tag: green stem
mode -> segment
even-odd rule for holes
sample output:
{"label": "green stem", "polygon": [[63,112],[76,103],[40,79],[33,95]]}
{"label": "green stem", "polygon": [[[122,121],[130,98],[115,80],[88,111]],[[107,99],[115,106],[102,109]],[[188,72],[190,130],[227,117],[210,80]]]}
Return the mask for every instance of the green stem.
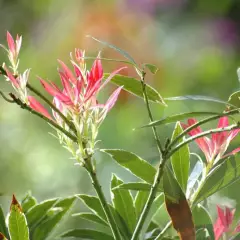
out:
{"label": "green stem", "polygon": [[188,138],[184,141],[177,145],[174,149],[169,152],[168,153],[166,156],[167,160],[169,158],[177,151],[185,145],[199,138],[206,136],[210,134],[223,132],[228,131],[230,131],[239,128],[239,124],[235,124],[224,128],[219,128],[207,131],[205,131],[199,134],[197,134],[193,136]]}
{"label": "green stem", "polygon": [[35,115],[39,117],[47,122],[55,128],[62,132],[63,133],[72,140],[77,143],[77,138],[73,135],[64,129],[55,122],[52,120],[44,116],[40,113],[36,111],[31,108],[26,104],[21,101],[20,99],[16,98],[14,94],[10,94],[13,100],[13,102],[20,106],[21,108],[26,110]]}
{"label": "green stem", "polygon": [[182,139],[188,133],[192,130],[199,126],[200,126],[208,122],[218,119],[223,116],[227,116],[232,115],[239,114],[239,109],[235,109],[221,114],[209,117],[202,120],[192,125],[186,129],[179,135],[169,144],[168,149],[170,149]]}
{"label": "green stem", "polygon": [[154,240],[161,240],[164,236],[167,230],[171,227],[172,223],[172,221],[169,221],[164,228]]}
{"label": "green stem", "polygon": [[[58,113],[58,114],[62,119],[76,135],[77,132],[75,126],[68,120],[66,116],[64,116],[64,114],[53,104],[40,92],[31,85],[28,83],[27,82],[26,86],[28,89],[34,93],[49,105],[54,111]],[[3,74],[1,75],[7,76],[7,74],[3,67],[1,65],[0,67],[0,74]],[[16,75],[15,77],[17,77]]]}
{"label": "green stem", "polygon": [[106,199],[102,190],[102,188],[97,178],[95,169],[94,169],[92,164],[91,161],[91,156],[90,156],[85,160],[85,164],[84,166],[88,172],[90,177],[92,181],[92,184],[97,194],[100,201],[102,207],[105,213],[113,235],[115,240],[121,240],[121,236],[114,218],[112,213],[110,209]]}
{"label": "green stem", "polygon": [[[145,220],[149,212],[153,202],[157,194],[160,181],[163,175],[164,170],[164,166],[167,160],[164,156],[164,152],[159,139],[155,126],[150,127],[152,128],[153,134],[156,141],[158,150],[160,155],[160,163],[155,176],[154,181],[152,186],[146,203],[143,209],[136,226],[133,234],[131,240],[137,240],[142,229]],[[153,118],[149,104],[148,97],[146,91],[145,77],[146,73],[142,71],[141,81],[143,94],[146,105],[149,118],[152,123],[153,119]]]}
{"label": "green stem", "polygon": [[158,168],[157,171],[154,181],[150,191],[149,196],[141,214],[138,221],[137,225],[135,229],[132,237],[131,240],[137,240],[143,226],[145,220],[149,212],[153,202],[157,194],[160,181],[163,176],[164,171],[164,167],[167,161],[167,159],[163,158],[161,163]]}
{"label": "green stem", "polygon": [[[142,72],[141,82],[142,86],[143,95],[147,110],[150,121],[152,122],[154,121],[152,113],[150,107],[148,98],[146,90],[145,75],[147,74],[144,72]],[[160,140],[157,134],[157,131],[155,126],[150,127],[152,128],[153,133],[155,140],[157,144],[157,146],[160,156],[163,154],[163,149],[161,145]]]}
{"label": "green stem", "polygon": [[62,112],[53,104],[40,92],[28,83],[27,83],[26,87],[31,91],[34,93],[49,105],[54,111],[58,113],[58,114],[69,127],[76,135],[76,133],[77,132],[72,122],[69,121],[66,116],[64,116]]}

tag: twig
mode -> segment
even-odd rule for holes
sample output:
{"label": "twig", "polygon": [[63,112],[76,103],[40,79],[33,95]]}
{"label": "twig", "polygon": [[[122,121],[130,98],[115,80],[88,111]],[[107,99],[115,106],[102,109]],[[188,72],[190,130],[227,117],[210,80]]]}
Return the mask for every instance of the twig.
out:
{"label": "twig", "polygon": [[52,120],[44,116],[38,112],[29,107],[28,105],[24,103],[12,93],[9,94],[12,99],[12,101],[21,107],[21,108],[26,110],[39,117],[44,120],[57,129],[63,133],[72,140],[77,143],[77,138],[73,135],[64,129]]}

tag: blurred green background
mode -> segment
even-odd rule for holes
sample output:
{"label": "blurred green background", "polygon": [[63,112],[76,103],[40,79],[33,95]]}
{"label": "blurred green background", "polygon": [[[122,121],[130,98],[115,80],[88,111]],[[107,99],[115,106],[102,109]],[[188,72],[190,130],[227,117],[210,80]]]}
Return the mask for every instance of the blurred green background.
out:
{"label": "blurred green background", "polygon": [[[212,96],[226,100],[232,92],[239,89],[239,84],[235,70],[240,66],[240,2],[236,0],[190,0],[71,0],[67,1],[61,0],[0,0],[0,42],[6,45],[6,30],[10,31],[14,36],[18,33],[23,36],[23,44],[20,56],[20,70],[31,68],[30,82],[36,87],[41,88],[36,76],[59,82],[57,71],[57,58],[69,63],[69,52],[74,51],[75,47],[86,49],[88,56],[96,56],[98,51],[102,50],[102,56],[110,58],[121,58],[119,54],[86,37],[89,34],[95,37],[112,43],[130,53],[138,63],[148,62],[154,64],[160,68],[156,75],[147,74],[147,81],[155,87],[165,97],[193,94]],[[57,196],[65,196],[77,193],[84,193],[94,194],[86,172],[82,169],[74,165],[74,160],[70,159],[70,154],[47,132],[52,132],[51,128],[45,123],[14,105],[7,103],[2,99],[0,103],[0,176],[0,202],[7,211],[11,196],[14,192],[19,199],[29,190],[40,200]],[[154,164],[157,163],[157,153],[154,140],[149,129],[132,131],[134,128],[148,122],[145,107],[142,100],[131,96],[127,92],[122,92],[118,102],[101,127],[99,135],[100,140],[99,147],[106,148],[124,148],[140,155]],[[153,104],[155,118],[185,111],[200,110],[223,111],[225,106],[219,104],[203,102],[169,102],[169,107],[165,109],[161,106]],[[108,156],[98,153],[96,157],[98,165],[99,177],[106,195],[110,198],[109,183],[112,173],[116,173],[119,177],[127,181],[134,180],[133,176],[116,165]],[[233,207],[240,201],[238,181],[219,195],[211,199],[213,213],[216,203],[226,203]],[[174,126],[170,125],[159,129],[159,133],[162,140],[171,135]],[[103,62],[105,72],[111,71],[123,65],[115,62]],[[0,87],[5,92],[11,91],[10,86],[1,78]],[[135,76],[134,70],[129,67],[123,74],[131,76]],[[7,61],[4,51],[1,50],[0,61]],[[103,99],[113,90],[114,86],[110,86]],[[231,148],[238,147],[239,140],[237,138]],[[83,210],[84,206],[78,203],[77,210]],[[192,150],[199,151],[193,143]]]}

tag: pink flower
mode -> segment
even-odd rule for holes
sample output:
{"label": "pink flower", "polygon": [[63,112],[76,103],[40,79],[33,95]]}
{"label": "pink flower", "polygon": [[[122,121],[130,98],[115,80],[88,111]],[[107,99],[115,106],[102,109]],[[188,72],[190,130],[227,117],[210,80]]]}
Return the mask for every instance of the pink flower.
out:
{"label": "pink flower", "polygon": [[[221,208],[218,205],[217,208],[218,216],[216,221],[214,225],[214,228],[215,240],[218,240],[224,233],[228,233],[230,232],[230,228],[233,221],[235,210],[231,210],[230,208],[226,207],[225,206],[225,211]],[[238,225],[233,232],[233,234],[240,232],[240,225]]]}
{"label": "pink flower", "polygon": [[[207,162],[211,162],[217,158],[218,160],[229,155],[231,155],[235,154],[240,151],[240,147],[231,152],[226,155],[224,155],[231,141],[236,137],[240,130],[240,129],[236,129],[228,132],[224,132],[216,133],[212,134],[211,138],[207,137],[205,137],[199,138],[195,140],[197,144],[202,151],[205,155]],[[226,116],[220,118],[218,124],[217,128],[223,128],[229,126],[228,119]],[[182,124],[183,128],[185,129],[198,122],[195,119],[191,118],[192,119],[188,119],[188,124]],[[200,127],[197,127],[189,132],[189,136],[193,136],[201,133],[202,131]]]}

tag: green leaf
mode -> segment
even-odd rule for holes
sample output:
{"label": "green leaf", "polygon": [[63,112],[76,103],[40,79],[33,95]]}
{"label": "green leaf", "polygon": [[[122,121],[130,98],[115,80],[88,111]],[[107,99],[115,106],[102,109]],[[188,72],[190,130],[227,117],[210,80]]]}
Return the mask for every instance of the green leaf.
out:
{"label": "green leaf", "polygon": [[188,100],[201,101],[205,101],[218,103],[223,104],[228,106],[232,106],[234,107],[233,105],[225,101],[215,98],[207,96],[195,95],[187,95],[185,96],[178,96],[174,97],[164,98],[165,101],[183,101]]}
{"label": "green leaf", "polygon": [[195,204],[202,201],[213,194],[219,191],[237,181],[240,179],[240,156],[237,152],[237,154],[229,157],[225,159],[221,160],[216,165],[209,173],[207,176],[203,185],[199,192],[195,195],[194,202]]}
{"label": "green leaf", "polygon": [[83,201],[84,204],[92,211],[103,220],[107,222],[107,219],[100,202],[98,198],[97,197],[83,194],[80,194],[76,196],[78,197],[78,198]]}
{"label": "green leaf", "polygon": [[29,228],[30,228],[30,230],[35,226],[44,218],[47,213],[51,208],[56,203],[58,199],[56,198],[54,199],[50,199],[42,202],[36,205],[29,210],[26,214],[26,216]]}
{"label": "green leaf", "polygon": [[89,37],[98,42],[108,47],[113,49],[118,52],[131,62],[132,64],[136,66],[137,64],[131,56],[125,51],[119,48],[114,45],[96,38],[89,35],[86,36]]}
{"label": "green leaf", "polygon": [[128,170],[133,174],[148,183],[152,184],[154,180],[154,177],[156,173],[156,169],[150,164],[146,161],[133,153],[124,150],[114,149],[102,149],[101,151],[108,153],[117,163],[123,167]]}
{"label": "green leaf", "polygon": [[240,233],[237,234],[230,239],[231,240],[239,240],[240,238]]}
{"label": "green leaf", "polygon": [[[142,89],[142,85],[140,81],[135,78],[131,77],[124,76],[122,75],[116,74],[110,81],[119,86],[123,86],[123,89],[132,94],[137,96],[141,98],[144,98]],[[154,88],[147,84],[146,85],[146,91],[148,98],[149,101],[162,104],[162,105],[167,106],[162,97],[158,92],[158,91],[154,89]],[[104,74],[105,79],[106,78],[109,77],[110,74]]]}
{"label": "green leaf", "polygon": [[92,222],[100,224],[105,226],[109,226],[107,222],[101,219],[101,218],[94,214],[90,213],[76,213],[71,215],[74,217],[78,217]]}
{"label": "green leaf", "polygon": [[115,239],[111,236],[105,233],[98,231],[90,229],[74,229],[72,230],[71,230],[62,234],[60,237],[63,238],[72,238],[72,237],[84,239],[98,240],[102,239],[103,240],[113,240]]}
{"label": "green leaf", "polygon": [[74,197],[67,197],[69,198],[60,199],[48,213],[44,220],[40,222],[33,232],[32,237],[33,240],[45,240],[50,235],[53,230],[66,214],[69,210],[73,204],[76,199],[75,195]]}
{"label": "green leaf", "polygon": [[122,181],[114,175],[113,176],[111,182],[111,186],[112,192],[111,197],[112,195],[112,201],[113,205],[116,210],[120,215],[126,223],[131,232],[133,232],[134,229],[136,224],[136,217],[135,210],[131,193],[127,190],[121,189],[117,189],[113,190],[115,187],[123,183],[123,181]]}
{"label": "green leaf", "polygon": [[[189,174],[190,160],[190,154],[189,150],[188,145],[184,145],[184,146],[174,153],[171,158],[171,162],[174,173],[179,184],[182,188],[183,191],[186,192],[188,179]],[[183,132],[180,122],[177,122],[175,126],[174,133],[173,131],[172,141]],[[183,138],[182,138],[176,143],[181,143],[183,140]]]}
{"label": "green leaf", "polygon": [[173,202],[174,203],[178,203],[181,199],[185,199],[185,196],[179,184],[174,176],[172,172],[167,165],[164,170],[165,174],[163,176],[163,187],[165,196],[169,199],[169,201]]}
{"label": "green leaf", "polygon": [[23,213],[20,205],[16,199],[14,195],[13,196],[13,197],[10,209],[9,222],[9,232],[11,239],[12,240],[29,240],[29,232],[26,219],[24,213]]}
{"label": "green leaf", "polygon": [[124,189],[129,190],[142,191],[140,190],[145,191],[149,191],[151,188],[151,184],[146,183],[142,182],[132,182],[128,183],[124,183],[119,185],[114,188],[114,190],[117,189]]}
{"label": "green leaf", "polygon": [[[212,221],[210,215],[207,210],[202,206],[199,204],[195,206],[192,211],[193,218],[195,225],[196,231],[197,231],[204,228],[207,229],[208,233],[210,237],[209,239],[214,239],[214,233]],[[201,239],[199,238],[198,238],[199,240]]]}
{"label": "green leaf", "polygon": [[1,206],[0,204],[0,232],[8,238],[9,238],[9,236],[7,228],[5,219],[2,207]]}
{"label": "green leaf", "polygon": [[[147,192],[151,190],[152,185],[147,183],[141,182],[129,182],[131,183],[126,183],[120,184],[120,185],[115,187],[114,190],[117,189],[122,189],[138,191],[143,191]],[[158,192],[163,192],[163,190],[162,181],[161,181],[158,188]]]}
{"label": "green leaf", "polygon": [[232,93],[229,98],[228,101],[228,103],[232,105],[233,106],[235,107],[232,107],[232,108],[236,107],[234,108],[240,108],[240,91],[235,91],[237,92]]}
{"label": "green leaf", "polygon": [[209,235],[209,234],[208,230],[205,228],[200,228],[202,229],[198,229],[196,232],[196,240],[204,240],[202,239],[208,240],[215,239],[214,235],[212,239]]}
{"label": "green leaf", "polygon": [[155,199],[145,220],[144,223],[144,224],[141,231],[141,236],[144,236],[152,221],[155,214],[158,210],[164,203],[164,193],[163,195],[162,193],[158,195]]}
{"label": "green leaf", "polygon": [[33,206],[37,205],[37,201],[36,198],[35,198],[30,194],[32,193],[27,193],[27,194],[21,202],[21,205],[24,213],[28,212]]}
{"label": "green leaf", "polygon": [[156,74],[159,69],[157,69],[159,68],[155,66],[155,65],[147,63],[144,63],[143,66],[145,66],[147,69],[148,67],[148,69],[152,74]]}
{"label": "green leaf", "polygon": [[183,113],[170,116],[166,117],[156,121],[150,123],[139,128],[142,128],[156,126],[164,125],[177,122],[178,121],[180,121],[189,118],[202,116],[206,116],[211,115],[209,116],[216,115],[220,115],[223,113],[209,112],[185,112],[187,113]]}
{"label": "green leaf", "polygon": [[145,205],[149,195],[149,192],[147,191],[140,191],[136,194],[135,201],[135,210],[137,219],[138,219],[143,209],[143,208]]}
{"label": "green leaf", "polygon": [[[98,198],[94,196],[84,195],[85,194],[80,194],[76,196],[81,199],[88,208],[102,219],[107,222],[107,219],[105,214],[103,210],[100,202]],[[109,207],[112,213],[122,235],[124,236],[131,237],[131,234],[125,222],[120,215],[113,207],[112,205],[108,204]]]}

